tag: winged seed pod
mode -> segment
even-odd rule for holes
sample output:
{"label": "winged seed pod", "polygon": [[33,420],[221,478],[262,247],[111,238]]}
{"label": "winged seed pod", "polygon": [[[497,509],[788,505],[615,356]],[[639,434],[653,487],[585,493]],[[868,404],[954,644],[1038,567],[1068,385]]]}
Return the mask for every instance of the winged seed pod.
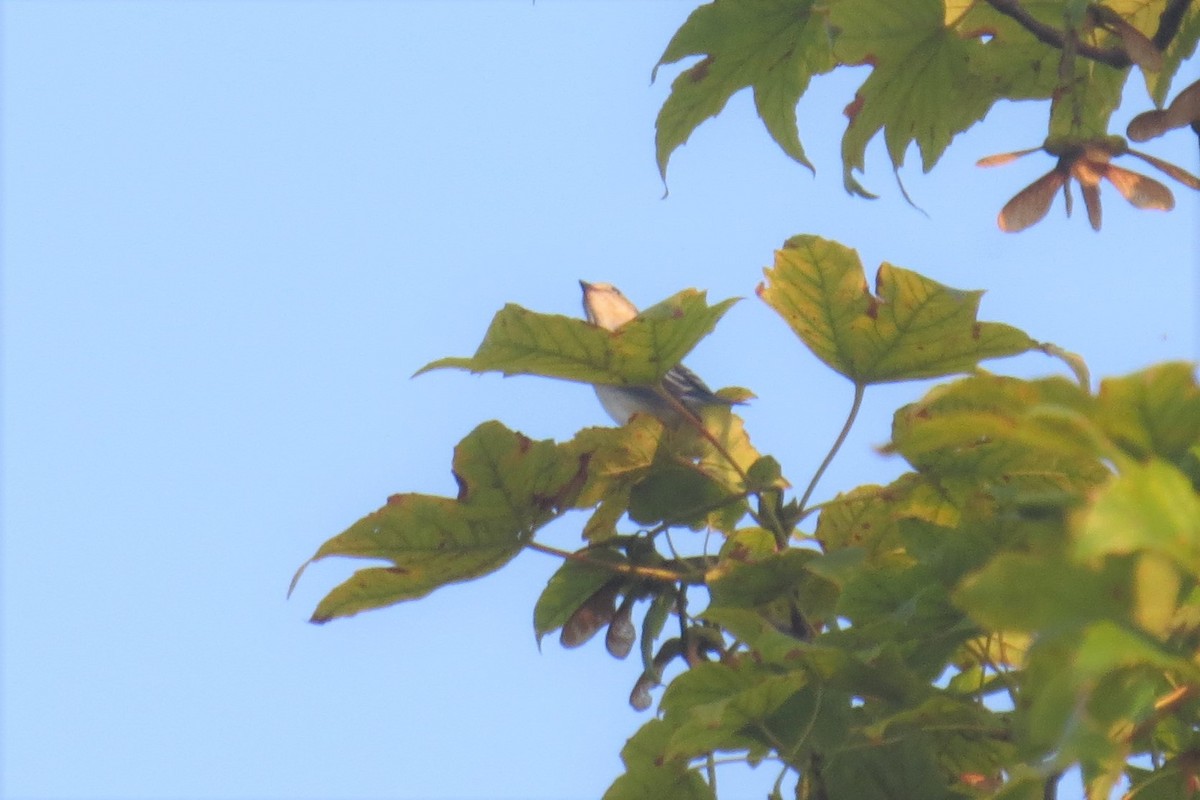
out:
{"label": "winged seed pod", "polygon": [[1200,137],[1200,79],[1181,91],[1165,109],[1148,111],[1138,115],[1127,126],[1127,137],[1136,142],[1142,142],[1162,135],[1168,130],[1191,125]]}
{"label": "winged seed pod", "polygon": [[1053,145],[994,155],[979,160],[976,166],[991,167],[1006,164],[1023,156],[1042,150],[1058,158],[1054,168],[1017,193],[1003,208],[998,217],[998,225],[1004,232],[1020,232],[1041,221],[1047,213],[1056,193],[1062,189],[1068,217],[1073,210],[1073,198],[1070,189],[1072,179],[1079,184],[1092,228],[1099,231],[1103,219],[1098,185],[1106,179],[1135,208],[1169,211],[1174,208],[1174,196],[1168,188],[1157,180],[1112,164],[1110,159],[1127,154],[1139,158],[1192,189],[1200,190],[1200,179],[1175,165],[1128,148],[1122,139],[1115,138],[1065,145]]}

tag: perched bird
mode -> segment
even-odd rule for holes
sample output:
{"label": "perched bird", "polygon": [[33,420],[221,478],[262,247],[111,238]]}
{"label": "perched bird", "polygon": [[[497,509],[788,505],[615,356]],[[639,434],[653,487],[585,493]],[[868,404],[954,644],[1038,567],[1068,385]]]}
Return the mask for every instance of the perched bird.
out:
{"label": "perched bird", "polygon": [[[594,389],[605,411],[619,424],[624,424],[636,413],[649,413],[670,425],[680,421],[680,413],[660,392],[660,388],[655,386],[615,386],[597,384]],[[637,316],[638,310],[616,287],[606,283],[590,283],[580,280],[583,296],[583,309],[589,322],[610,331],[617,329]],[[697,414],[706,406],[719,405],[733,405],[733,401],[718,396],[693,372],[680,364],[669,370],[661,381],[661,389],[678,401],[691,412]]]}

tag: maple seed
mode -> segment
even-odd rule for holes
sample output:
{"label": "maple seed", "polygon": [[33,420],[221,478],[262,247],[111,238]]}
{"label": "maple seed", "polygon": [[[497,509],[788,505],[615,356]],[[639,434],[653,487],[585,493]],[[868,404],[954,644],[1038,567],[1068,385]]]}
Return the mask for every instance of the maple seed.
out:
{"label": "maple seed", "polygon": [[1059,157],[1054,168],[1024,188],[1006,203],[998,217],[998,225],[1004,232],[1020,232],[1042,220],[1047,213],[1056,193],[1062,189],[1068,217],[1072,210],[1071,180],[1078,182],[1092,229],[1100,231],[1102,219],[1099,186],[1102,181],[1108,181],[1135,208],[1169,211],[1174,208],[1174,197],[1170,190],[1156,179],[1110,164],[1112,157],[1128,154],[1147,162],[1190,188],[1200,190],[1200,179],[1173,164],[1127,148],[1123,140],[1117,138],[1074,144],[1059,144],[991,156],[978,160],[977,166],[988,167],[1004,164],[1040,149]]}

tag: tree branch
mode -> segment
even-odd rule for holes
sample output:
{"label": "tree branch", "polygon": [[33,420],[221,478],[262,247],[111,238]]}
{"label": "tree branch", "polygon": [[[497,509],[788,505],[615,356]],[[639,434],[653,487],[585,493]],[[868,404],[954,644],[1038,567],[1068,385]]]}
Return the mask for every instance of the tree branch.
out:
{"label": "tree branch", "polygon": [[1160,17],[1158,29],[1151,39],[1152,43],[1160,52],[1164,51],[1177,34],[1179,30],[1190,0],[1169,0]]}
{"label": "tree branch", "polygon": [[[1067,44],[1066,36],[1061,30],[1038,20],[1021,6],[1019,0],[986,0],[995,10],[1014,20],[1043,43],[1061,51]],[[1118,69],[1128,67],[1132,62],[1122,48],[1099,48],[1083,42],[1077,42],[1076,47],[1077,54]]]}
{"label": "tree branch", "polygon": [[703,583],[703,578],[698,579],[667,569],[624,563],[616,563],[590,558],[586,553],[567,551],[533,541],[529,541],[524,545],[533,550],[620,574],[644,578],[660,582],[696,585]]}
{"label": "tree branch", "polygon": [[[987,0],[988,4],[1000,13],[1011,18],[1046,45],[1061,50],[1066,46],[1066,36],[1063,31],[1039,21],[1020,5],[1019,0]],[[1150,41],[1159,52],[1164,51],[1179,31],[1190,0],[1169,0],[1160,17],[1158,28]],[[1118,69],[1124,69],[1133,63],[1126,51],[1122,47],[1101,48],[1082,42],[1076,42],[1076,54]]]}

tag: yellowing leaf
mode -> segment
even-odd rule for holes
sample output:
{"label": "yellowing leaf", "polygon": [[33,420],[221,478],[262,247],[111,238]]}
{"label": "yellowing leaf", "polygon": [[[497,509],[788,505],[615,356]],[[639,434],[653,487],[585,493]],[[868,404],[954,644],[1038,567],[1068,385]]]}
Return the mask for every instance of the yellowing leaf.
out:
{"label": "yellowing leaf", "polygon": [[582,320],[558,315],[539,314],[510,303],[496,314],[475,356],[443,358],[424,366],[417,375],[434,369],[452,367],[478,372],[498,371],[506,375],[529,374],[588,383],[619,385],[650,385],[656,383],[672,368],[711,330],[735,299],[708,306],[703,292],[686,290],[646,310],[616,331],[608,331]]}
{"label": "yellowing leaf", "polygon": [[1061,378],[1032,382],[982,374],[934,388],[923,400],[898,409],[894,417],[890,450],[898,452],[922,472],[936,479],[983,488],[995,496],[1017,499],[1029,492],[1056,495],[1064,502],[1099,484],[1108,474],[1086,418],[1088,399],[1081,389]]}
{"label": "yellowing leaf", "polygon": [[885,264],[878,271],[875,297],[869,292],[857,252],[840,244],[812,236],[796,236],[777,252],[774,267],[765,271],[769,283],[759,286],[758,295],[778,312],[820,360],[858,384],[881,383],[946,375],[973,370],[981,359],[1016,355],[1036,348],[1038,344],[1016,328],[1007,325],[976,321],[981,292],[954,290],[907,270]]}

